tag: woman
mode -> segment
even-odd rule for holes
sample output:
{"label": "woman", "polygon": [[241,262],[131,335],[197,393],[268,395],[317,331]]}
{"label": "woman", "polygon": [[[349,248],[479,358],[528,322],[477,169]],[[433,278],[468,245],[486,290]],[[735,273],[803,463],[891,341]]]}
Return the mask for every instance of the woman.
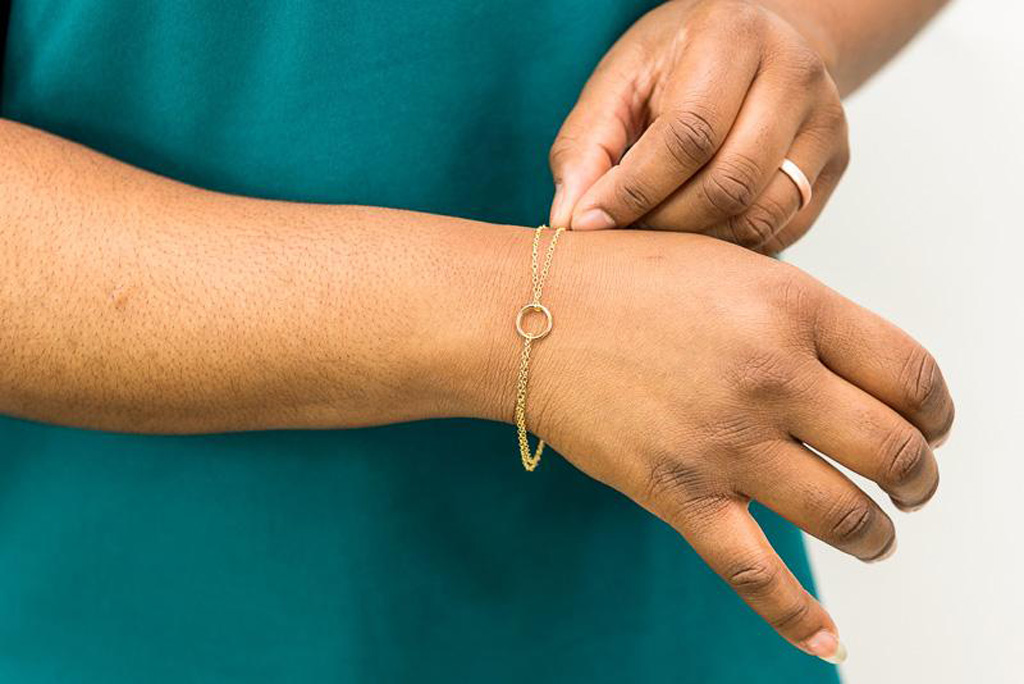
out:
{"label": "woman", "polygon": [[[926,0],[603,3],[177,3],[16,1],[10,11],[0,132],[0,404],[3,459],[0,676],[10,682],[357,681],[832,681],[843,652],[836,625],[814,598],[799,532],[773,512],[861,559],[880,559],[895,549],[894,525],[869,497],[802,442],[871,478],[906,509],[926,503],[938,480],[932,449],[952,423],[952,402],[932,357],[904,334],[798,271],[754,253],[777,251],[807,230],[845,166],[845,128],[838,100],[894,52],[940,3]],[[554,137],[552,224],[563,228],[542,290],[552,332],[531,347],[522,420],[577,467],[548,453],[532,475],[521,472],[512,429],[523,343],[511,324],[524,301],[542,302],[531,281],[531,225],[549,204],[545,154]],[[587,73],[614,42],[573,107]],[[596,230],[639,224],[662,232]]]}

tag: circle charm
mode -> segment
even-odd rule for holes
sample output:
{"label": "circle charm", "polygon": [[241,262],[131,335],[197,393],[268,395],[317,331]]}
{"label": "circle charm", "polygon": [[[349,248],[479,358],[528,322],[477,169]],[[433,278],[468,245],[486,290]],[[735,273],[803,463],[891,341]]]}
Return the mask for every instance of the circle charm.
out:
{"label": "circle charm", "polygon": [[[551,312],[543,305],[539,303],[529,303],[521,308],[517,315],[515,324],[518,334],[526,340],[536,340],[545,337],[551,330],[553,326],[553,318]],[[541,313],[545,318],[545,325],[541,331],[535,333],[524,331],[523,324],[524,317],[529,313],[534,311]]]}

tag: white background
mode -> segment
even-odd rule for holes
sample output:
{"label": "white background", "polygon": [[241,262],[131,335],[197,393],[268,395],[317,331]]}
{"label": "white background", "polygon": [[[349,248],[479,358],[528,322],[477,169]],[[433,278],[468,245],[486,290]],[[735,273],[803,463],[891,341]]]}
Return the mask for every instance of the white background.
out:
{"label": "white background", "polygon": [[934,501],[922,511],[905,516],[883,502],[897,524],[900,545],[893,559],[867,566],[811,539],[812,554],[823,596],[851,653],[843,674],[848,684],[996,684],[1024,682],[1024,398],[1024,36],[1024,4],[1010,0],[963,0],[949,7],[898,59],[848,101],[854,161],[822,219],[805,239],[787,253],[787,259],[907,330],[933,352],[942,366],[957,404],[958,416],[950,441],[938,453],[943,482]]}

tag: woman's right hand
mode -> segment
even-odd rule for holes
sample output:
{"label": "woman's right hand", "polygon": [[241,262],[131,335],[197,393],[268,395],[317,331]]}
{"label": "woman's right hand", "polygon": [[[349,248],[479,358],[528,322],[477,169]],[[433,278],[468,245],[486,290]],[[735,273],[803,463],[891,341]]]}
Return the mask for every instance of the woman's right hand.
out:
{"label": "woman's right hand", "polygon": [[[944,438],[953,421],[953,403],[934,358],[905,333],[793,267],[706,236],[636,231],[563,234],[543,297],[555,317],[553,333],[534,346],[527,413],[529,427],[585,473],[617,489],[674,527],[734,590],[787,640],[812,654],[832,658],[838,648],[836,628],[829,616],[788,571],[747,510],[754,499],[827,543],[865,561],[883,559],[895,549],[895,526],[881,508],[831,462],[838,463],[876,482],[902,511],[917,508],[933,497],[939,480],[933,447]],[[522,270],[529,268],[529,238],[522,236]],[[507,420],[512,406],[510,394],[499,412]]]}

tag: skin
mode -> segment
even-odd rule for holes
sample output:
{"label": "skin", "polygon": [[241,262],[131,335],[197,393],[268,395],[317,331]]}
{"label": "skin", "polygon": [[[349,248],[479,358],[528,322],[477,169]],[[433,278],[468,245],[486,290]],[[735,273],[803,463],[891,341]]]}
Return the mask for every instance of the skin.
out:
{"label": "skin", "polygon": [[[934,358],[903,332],[794,268],[754,253],[777,251],[807,230],[847,163],[845,122],[839,101],[912,35],[941,2],[689,0],[669,3],[641,19],[602,60],[551,150],[557,188],[551,222],[581,229],[564,235],[544,295],[557,327],[535,350],[527,418],[531,429],[587,474],[613,487],[673,526],[747,603],[793,645],[833,661],[841,656],[836,624],[788,571],[747,511],[755,499],[831,545],[865,561],[883,558],[895,549],[894,524],[875,502],[836,468],[839,463],[875,482],[903,510],[921,507],[937,490],[938,470],[933,451],[953,422],[953,403]],[[529,294],[530,233],[521,228],[377,208],[272,202],[205,191],[144,172],[27,126],[0,121],[0,413],[59,424],[116,431],[161,434],[271,429],[349,428],[455,415],[511,422],[519,341],[511,324]],[[788,155],[815,181],[816,201],[797,215],[796,189],[773,170]],[[596,208],[615,218],[611,225],[642,225],[668,231],[585,231],[584,215]]]}
{"label": "skin", "polygon": [[[632,226],[710,234],[765,253],[777,253],[804,235],[821,212],[849,162],[847,125],[841,100],[890,57],[945,3],[940,0],[905,0],[898,2],[847,0],[675,0],[652,10],[621,37],[596,68],[551,148],[550,158],[556,189],[550,219],[552,225],[587,230]],[[803,210],[795,183],[777,170],[787,156],[803,171],[813,187],[813,200]]]}
{"label": "skin", "polygon": [[[511,422],[520,339],[513,332],[513,315],[528,297],[531,231],[394,210],[257,200],[209,192],[144,172],[32,128],[0,121],[0,359],[0,413],[78,427],[160,434],[279,428],[345,428],[451,415]],[[755,498],[821,539],[861,559],[877,559],[895,547],[894,524],[872,500],[833,466],[833,459],[874,480],[903,507],[921,506],[935,491],[939,473],[930,447],[950,429],[954,407],[935,360],[904,333],[790,266],[707,236],[663,232],[564,233],[544,294],[557,324],[534,351],[528,425],[586,473],[623,493],[673,526],[748,603],[793,644],[827,658],[838,649],[836,625],[784,566],[746,510]]]}

